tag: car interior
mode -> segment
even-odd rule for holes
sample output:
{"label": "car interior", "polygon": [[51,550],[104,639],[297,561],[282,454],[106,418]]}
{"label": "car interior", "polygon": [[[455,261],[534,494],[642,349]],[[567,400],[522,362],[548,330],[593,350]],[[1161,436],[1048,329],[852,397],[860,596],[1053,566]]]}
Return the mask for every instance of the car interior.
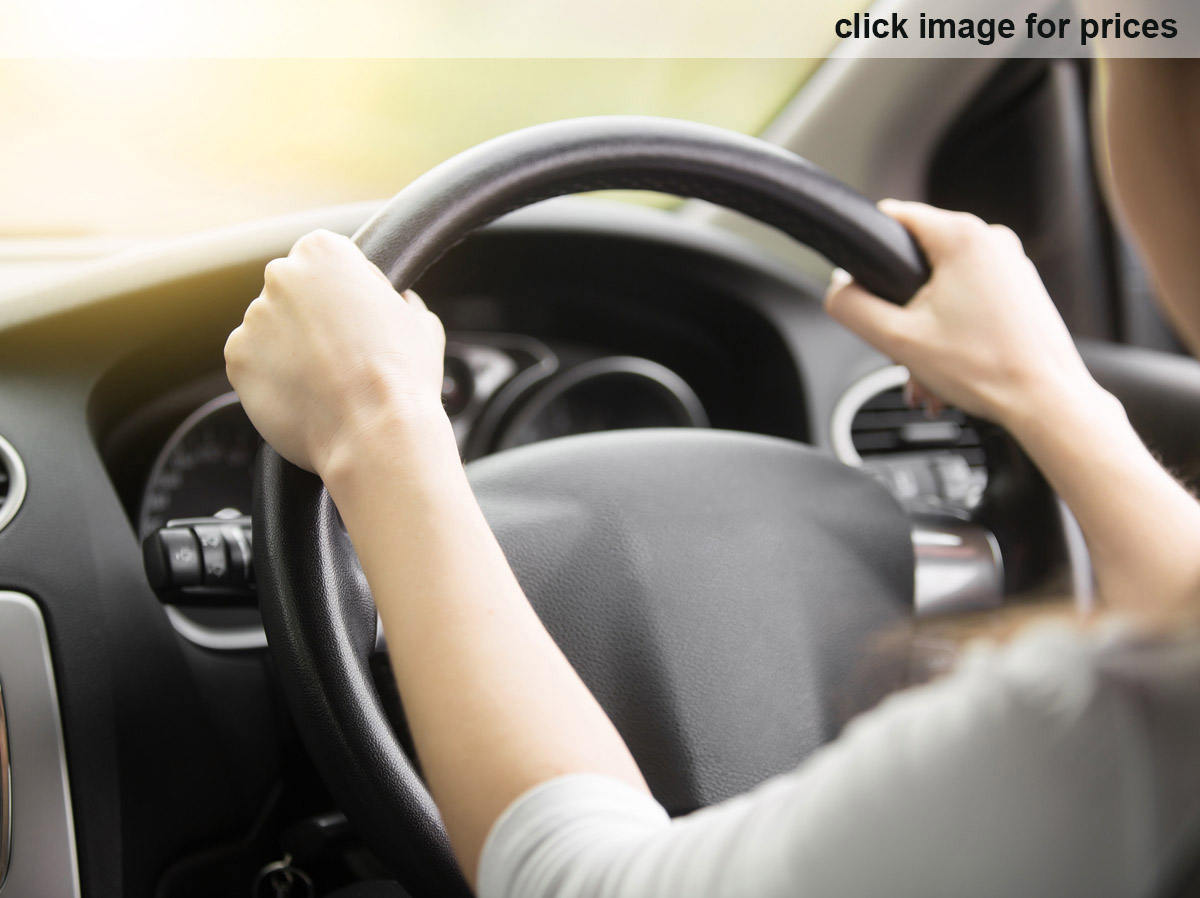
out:
{"label": "car interior", "polygon": [[[872,638],[915,617],[918,623],[1091,588],[1088,554],[1074,521],[1006,433],[951,408],[933,417],[903,401],[907,373],[827,317],[821,303],[832,261],[906,299],[923,263],[895,232],[877,231],[870,204],[885,196],[918,199],[1008,225],[1019,235],[1099,382],[1122,399],[1142,437],[1174,473],[1198,484],[1200,372],[1156,310],[1148,278],[1106,200],[1088,116],[1095,82],[1087,59],[871,59],[848,50],[822,62],[755,136],[813,162],[831,176],[787,211],[745,200],[772,158],[749,140],[736,190],[682,166],[691,133],[649,123],[646,156],[676,151],[674,177],[635,171],[590,180],[571,172],[533,186],[516,202],[469,205],[487,186],[469,166],[445,170],[420,199],[452,225],[379,200],[328,205],[205,230],[48,270],[6,288],[0,302],[0,885],[4,897],[268,895],[285,869],[288,893],[323,895],[359,882],[395,879],[412,896],[465,894],[418,770],[367,587],[320,482],[265,450],[224,374],[223,343],[263,284],[263,266],[316,227],[354,236],[385,271],[415,287],[448,330],[443,400],[481,501],[536,608],[611,714],[667,810],[679,815],[738,793],[799,762],[897,685],[905,660],[873,654]],[[670,690],[645,686],[646,660],[625,656],[632,645],[669,655]],[[642,124],[594,118],[588,139],[635,146]],[[779,444],[800,444],[807,466],[781,491],[762,472],[784,468]],[[760,650],[778,661],[778,688],[746,681],[745,653]],[[598,513],[576,532],[551,514],[558,505],[620,510],[620,528]],[[617,187],[684,195],[650,204],[574,193]],[[726,547],[707,546],[689,522],[723,513]],[[797,706],[803,726],[768,737],[757,723]],[[548,159],[566,158],[571,129],[539,131]],[[731,169],[737,153],[712,150],[703,163]],[[820,192],[841,181],[866,200]],[[670,596],[670,609],[644,607],[649,594]]]}

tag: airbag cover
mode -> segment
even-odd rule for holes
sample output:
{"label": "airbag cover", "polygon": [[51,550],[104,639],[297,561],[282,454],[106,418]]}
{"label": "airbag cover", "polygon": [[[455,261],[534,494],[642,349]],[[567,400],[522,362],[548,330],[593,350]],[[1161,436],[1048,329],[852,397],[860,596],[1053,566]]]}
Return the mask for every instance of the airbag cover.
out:
{"label": "airbag cover", "polygon": [[903,625],[912,611],[913,559],[908,518],[886,490],[862,473],[795,442],[734,432],[676,429],[623,431],[569,437],[501,453],[470,465],[472,485],[523,587],[545,624],[625,737],[657,797],[672,813],[685,811],[727,798],[792,767],[833,736],[844,716],[877,700],[880,659],[874,656],[876,638]]}

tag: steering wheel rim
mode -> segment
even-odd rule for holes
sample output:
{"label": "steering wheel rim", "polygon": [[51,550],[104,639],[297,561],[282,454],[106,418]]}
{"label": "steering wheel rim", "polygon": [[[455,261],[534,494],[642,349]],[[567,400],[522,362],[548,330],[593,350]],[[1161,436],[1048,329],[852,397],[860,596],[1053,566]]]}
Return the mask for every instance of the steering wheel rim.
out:
{"label": "steering wheel rim", "polygon": [[722,128],[666,118],[634,116],[600,116],[552,122],[512,132],[460,153],[410,183],[358,230],[353,239],[399,289],[410,287],[434,262],[473,231],[510,212],[555,196],[610,189],[645,190],[705,200],[737,211],[776,228],[853,274],[864,287],[896,304],[906,302],[930,276],[925,256],[906,229],[860,194],[805,159],[774,144]]}
{"label": "steering wheel rim", "polygon": [[[353,237],[399,290],[409,287],[443,254],[476,229],[507,213],[552,196],[602,189],[645,189],[707,200],[741,212],[777,228],[825,255],[878,295],[897,303],[907,300],[929,276],[925,259],[907,231],[859,194],[800,157],[758,139],[717,128],[674,120],[642,117],[601,117],[562,121],[518,131],[477,146],[431,170],[400,192]],[[286,699],[304,741],[334,795],[372,847],[414,893],[470,894],[457,866],[435,805],[392,729],[371,677],[369,660],[376,643],[376,614],[362,573],[331,499],[318,478],[293,466],[265,445],[257,463],[254,506],[260,600],[265,628]]]}

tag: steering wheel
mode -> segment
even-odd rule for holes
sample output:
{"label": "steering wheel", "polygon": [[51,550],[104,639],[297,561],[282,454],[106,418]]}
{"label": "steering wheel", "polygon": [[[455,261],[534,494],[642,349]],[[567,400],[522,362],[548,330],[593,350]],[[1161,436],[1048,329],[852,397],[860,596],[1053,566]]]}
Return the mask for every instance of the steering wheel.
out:
{"label": "steering wheel", "polygon": [[[750,434],[702,430],[642,430],[573,436],[504,452],[470,465],[469,475],[485,513],[536,611],[624,736],[656,796],[674,814],[724,799],[792,766],[836,733],[840,710],[871,639],[911,614],[913,565],[909,518],[887,492],[868,477],[798,443]],[[644,189],[709,200],[770,224],[827,256],[874,293],[902,303],[928,278],[928,267],[909,234],[866,199],[806,161],[776,146],[726,130],[673,120],[638,117],[597,117],[540,125],[489,141],[438,166],[397,194],[353,239],[399,289],[410,287],[441,255],[475,229],[510,211],[553,196],[600,189]],[[254,514],[260,607],[282,688],[302,738],[337,801],[382,861],[416,895],[469,895],[432,800],[386,713],[369,666],[377,643],[375,607],[349,539],[320,480],[264,446],[257,463]]]}

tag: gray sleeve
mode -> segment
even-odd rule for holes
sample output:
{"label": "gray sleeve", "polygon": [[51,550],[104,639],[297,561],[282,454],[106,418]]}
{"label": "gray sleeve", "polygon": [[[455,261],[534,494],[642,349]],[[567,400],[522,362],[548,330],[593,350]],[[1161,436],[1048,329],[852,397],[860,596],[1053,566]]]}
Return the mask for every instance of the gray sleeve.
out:
{"label": "gray sleeve", "polygon": [[1152,871],[1150,783],[1139,727],[1128,702],[1097,673],[1086,638],[1066,628],[1040,628],[1001,651],[977,650],[950,678],[891,698],[798,768],[732,800],[670,822],[654,800],[623,784],[600,776],[569,776],[547,782],[518,798],[492,829],[482,854],[478,880],[479,898],[771,898],[836,895],[842,897],[1043,895],[1100,897],[1140,893]]}

